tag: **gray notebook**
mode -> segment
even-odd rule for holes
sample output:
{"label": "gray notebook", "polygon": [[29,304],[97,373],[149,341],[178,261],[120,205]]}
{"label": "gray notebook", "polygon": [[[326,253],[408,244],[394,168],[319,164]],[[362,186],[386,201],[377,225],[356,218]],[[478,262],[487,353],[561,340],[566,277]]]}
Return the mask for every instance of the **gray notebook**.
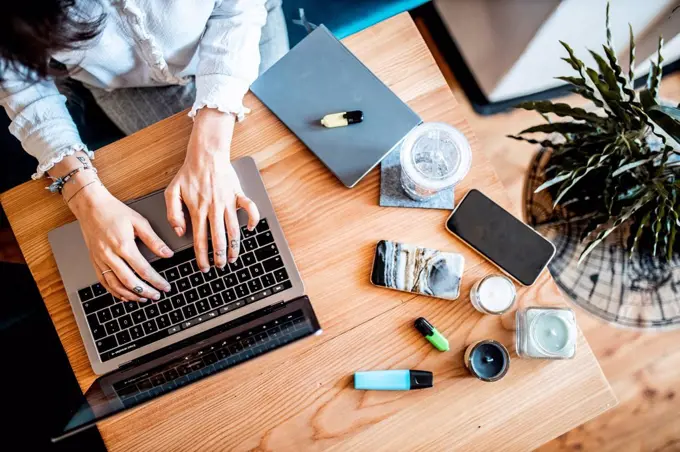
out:
{"label": "gray notebook", "polygon": [[[421,119],[368,69],[322,25],[315,29],[280,60],[257,79],[251,87],[252,92],[348,187],[352,187],[383,159]],[[320,125],[321,118],[327,114],[361,109],[365,115],[362,123],[330,129]]]}

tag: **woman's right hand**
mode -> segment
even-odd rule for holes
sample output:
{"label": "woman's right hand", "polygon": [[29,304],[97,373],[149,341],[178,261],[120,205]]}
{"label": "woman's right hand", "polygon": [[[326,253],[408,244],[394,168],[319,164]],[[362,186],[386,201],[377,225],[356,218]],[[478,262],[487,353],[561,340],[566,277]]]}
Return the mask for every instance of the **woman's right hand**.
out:
{"label": "woman's right hand", "polygon": [[[67,187],[72,194],[64,192],[65,199],[69,200],[68,205],[79,221],[85,241],[90,253],[90,257],[100,282],[113,296],[123,300],[136,301],[158,300],[160,296],[159,290],[167,292],[171,290],[170,284],[154,269],[142,255],[135,241],[136,236],[158,256],[165,258],[171,257],[173,252],[154,231],[146,219],[113,196],[99,181],[90,185],[73,188]],[[81,191],[73,195],[79,187]]]}

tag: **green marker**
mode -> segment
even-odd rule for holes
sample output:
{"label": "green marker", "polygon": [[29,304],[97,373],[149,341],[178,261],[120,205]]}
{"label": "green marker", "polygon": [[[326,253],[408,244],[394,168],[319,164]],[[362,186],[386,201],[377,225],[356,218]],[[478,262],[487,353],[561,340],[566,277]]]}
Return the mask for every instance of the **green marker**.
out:
{"label": "green marker", "polygon": [[414,325],[419,332],[439,351],[449,351],[449,343],[447,339],[429,322],[425,318],[421,317],[414,322]]}

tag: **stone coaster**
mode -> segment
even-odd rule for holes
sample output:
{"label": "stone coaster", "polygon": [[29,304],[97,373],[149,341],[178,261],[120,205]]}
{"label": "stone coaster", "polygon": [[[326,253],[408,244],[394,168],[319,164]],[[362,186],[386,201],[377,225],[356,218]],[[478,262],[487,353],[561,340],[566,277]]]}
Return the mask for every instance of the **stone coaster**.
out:
{"label": "stone coaster", "polygon": [[443,190],[431,198],[425,201],[417,201],[410,198],[404,191],[401,186],[400,177],[400,156],[399,149],[396,149],[381,161],[380,206],[387,207],[425,208],[451,210],[454,208],[454,189]]}

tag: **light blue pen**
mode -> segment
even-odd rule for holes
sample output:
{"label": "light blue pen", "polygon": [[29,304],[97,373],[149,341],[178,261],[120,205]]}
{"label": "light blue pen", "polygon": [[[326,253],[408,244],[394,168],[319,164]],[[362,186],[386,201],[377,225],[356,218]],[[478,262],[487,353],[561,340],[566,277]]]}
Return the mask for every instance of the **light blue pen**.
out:
{"label": "light blue pen", "polygon": [[360,390],[406,390],[428,388],[433,387],[433,372],[417,370],[384,370],[382,371],[363,371],[354,373],[354,388]]}

